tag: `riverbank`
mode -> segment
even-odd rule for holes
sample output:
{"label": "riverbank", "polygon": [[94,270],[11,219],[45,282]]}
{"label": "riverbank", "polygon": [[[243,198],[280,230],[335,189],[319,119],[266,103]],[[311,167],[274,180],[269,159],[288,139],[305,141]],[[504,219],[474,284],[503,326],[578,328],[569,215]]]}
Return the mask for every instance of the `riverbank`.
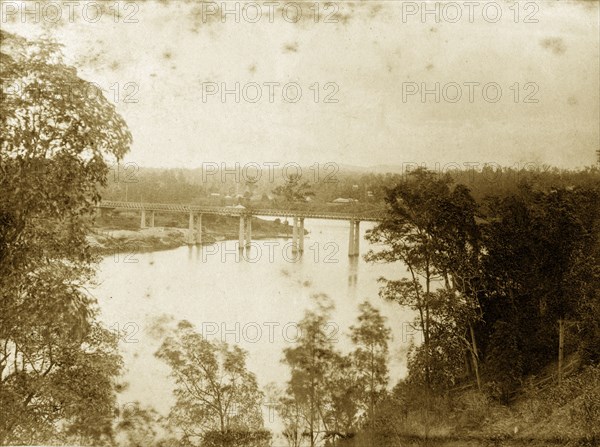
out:
{"label": "riverbank", "polygon": [[[558,438],[531,438],[509,439],[498,437],[480,437],[476,436],[466,437],[434,437],[429,438],[417,437],[402,437],[396,438],[394,443],[390,444],[382,444],[379,446],[416,447],[568,447],[578,447],[597,446],[598,444],[591,443],[584,438],[567,440]],[[344,443],[340,444],[345,447]]]}
{"label": "riverbank", "polygon": [[[157,221],[154,227],[139,229],[139,217],[130,215],[119,216],[104,216],[97,219],[92,231],[88,236],[88,243],[98,254],[105,255],[120,253],[129,254],[174,249],[188,244],[188,230],[183,225],[183,220],[171,217],[166,217]],[[210,216],[203,219],[202,240],[202,245],[207,245],[226,240],[237,240],[239,236],[239,219],[222,216]],[[270,221],[257,218],[253,219],[252,240],[266,239],[287,238],[291,237],[292,227],[286,223],[278,220]]]}
{"label": "riverbank", "polygon": [[[536,378],[532,377],[523,384],[509,403],[503,404],[490,396],[490,386],[486,387],[483,393],[474,388],[450,394],[432,394],[427,397],[426,393],[408,385],[402,388],[397,387],[387,401],[383,404],[375,423],[377,427],[372,444],[381,447],[546,447],[560,446],[571,447],[600,447],[600,366],[579,366],[578,354],[573,354],[568,358],[573,368],[565,368],[563,380],[559,385],[552,374],[556,369],[556,364],[551,364]],[[344,447],[361,447],[368,444],[371,440],[366,432],[360,433],[349,442],[339,444]]]}

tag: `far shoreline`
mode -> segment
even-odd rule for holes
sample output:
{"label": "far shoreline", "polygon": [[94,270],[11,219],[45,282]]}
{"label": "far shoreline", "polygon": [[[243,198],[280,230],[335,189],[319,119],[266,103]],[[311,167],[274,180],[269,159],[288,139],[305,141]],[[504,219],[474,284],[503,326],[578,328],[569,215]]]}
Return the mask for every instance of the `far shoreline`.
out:
{"label": "far shoreline", "polygon": [[[100,219],[87,236],[88,242],[94,252],[102,257],[117,254],[131,254],[163,251],[186,246],[206,246],[221,242],[238,240],[237,221],[227,222],[231,225],[213,225],[209,223],[203,227],[201,243],[188,244],[188,229],[174,226],[158,226],[143,228],[132,228],[136,224],[128,219]],[[252,233],[252,240],[279,239],[291,239],[292,227],[279,221],[262,220],[257,218],[254,222]]]}

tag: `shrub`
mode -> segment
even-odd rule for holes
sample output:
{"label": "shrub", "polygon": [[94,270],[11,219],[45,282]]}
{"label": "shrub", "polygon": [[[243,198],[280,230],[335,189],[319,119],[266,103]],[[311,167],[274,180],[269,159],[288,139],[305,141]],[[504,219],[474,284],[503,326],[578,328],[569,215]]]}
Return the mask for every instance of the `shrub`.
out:
{"label": "shrub", "polygon": [[272,435],[270,431],[266,430],[247,431],[243,430],[231,430],[226,432],[214,431],[209,431],[203,436],[202,447],[269,447]]}

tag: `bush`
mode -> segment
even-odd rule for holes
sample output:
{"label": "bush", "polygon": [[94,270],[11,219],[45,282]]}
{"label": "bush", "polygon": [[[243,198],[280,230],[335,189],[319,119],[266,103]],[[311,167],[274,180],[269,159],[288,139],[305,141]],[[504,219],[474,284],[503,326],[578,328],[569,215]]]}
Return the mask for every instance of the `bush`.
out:
{"label": "bush", "polygon": [[566,378],[561,385],[527,395],[525,400],[519,406],[518,418],[528,426],[528,432],[533,435],[543,433],[549,437],[556,437],[567,440],[582,439],[592,442],[600,438],[600,366],[589,366],[577,374]]}
{"label": "bush", "polygon": [[204,435],[202,442],[202,447],[269,447],[272,435],[270,431],[266,430],[247,431],[243,430],[231,430],[226,432],[214,431],[210,431]]}
{"label": "bush", "polygon": [[485,420],[490,414],[490,406],[491,404],[488,397],[483,393],[476,390],[468,390],[456,398],[455,410],[458,416],[458,426],[468,429],[476,429],[480,427]]}

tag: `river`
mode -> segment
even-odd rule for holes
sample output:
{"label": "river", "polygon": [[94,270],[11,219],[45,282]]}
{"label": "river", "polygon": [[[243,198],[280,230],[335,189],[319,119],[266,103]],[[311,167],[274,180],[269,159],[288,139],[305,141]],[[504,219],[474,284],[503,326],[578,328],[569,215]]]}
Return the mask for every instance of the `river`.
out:
{"label": "river", "polygon": [[289,240],[281,239],[256,241],[245,259],[238,255],[234,240],[203,247],[183,247],[166,251],[108,256],[100,263],[97,285],[93,292],[99,302],[102,321],[109,327],[127,332],[120,343],[125,363],[125,381],[130,385],[119,397],[121,406],[136,401],[165,415],[174,401],[168,367],[154,356],[168,327],[180,320],[187,319],[207,336],[238,344],[248,351],[247,367],[256,374],[260,387],[272,382],[283,386],[288,378],[287,366],[281,362],[284,347],[291,346],[297,336],[296,323],[300,321],[305,310],[312,306],[311,295],[321,293],[329,295],[336,304],[328,330],[339,349],[344,352],[351,348],[348,333],[349,326],[356,323],[359,303],[367,299],[386,316],[393,335],[390,345],[390,385],[406,374],[406,351],[409,345],[411,312],[379,298],[377,277],[397,278],[403,273],[399,265],[367,264],[362,257],[370,247],[363,234],[374,225],[361,222],[361,258],[348,259],[348,222],[307,219],[305,226],[310,232],[305,241],[305,252],[301,259],[295,258],[289,249]]}

